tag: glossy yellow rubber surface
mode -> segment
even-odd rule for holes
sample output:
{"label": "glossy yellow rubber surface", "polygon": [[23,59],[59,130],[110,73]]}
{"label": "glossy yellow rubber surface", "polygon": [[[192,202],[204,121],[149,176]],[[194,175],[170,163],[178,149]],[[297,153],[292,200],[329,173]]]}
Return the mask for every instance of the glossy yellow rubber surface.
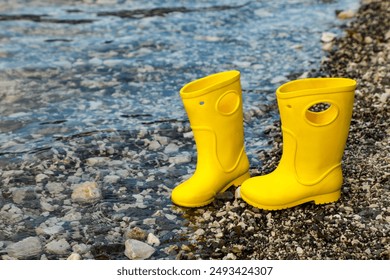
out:
{"label": "glossy yellow rubber surface", "polygon": [[[310,78],[288,82],[278,88],[276,93],[282,126],[283,142],[283,154],[277,168],[269,174],[252,178],[244,182],[241,187],[241,196],[249,205],[268,210],[276,210],[288,208],[307,202],[312,201],[317,204],[329,203],[339,200],[343,179],[342,175],[341,162],[347,138],[352,114],[354,95],[356,84],[354,80],[343,78]],[[328,109],[316,113],[311,109],[314,104],[328,104]]]}
{"label": "glossy yellow rubber surface", "polygon": [[242,104],[242,95],[240,81],[240,73],[234,70],[214,74],[194,81],[186,85],[181,89],[180,94],[191,125],[197,150],[197,163],[195,172],[189,179],[174,188],[171,198],[175,204],[187,207],[198,207],[206,205],[212,202],[217,194],[223,192],[232,185],[238,186],[249,177],[249,163],[245,152],[244,143],[243,115]]}

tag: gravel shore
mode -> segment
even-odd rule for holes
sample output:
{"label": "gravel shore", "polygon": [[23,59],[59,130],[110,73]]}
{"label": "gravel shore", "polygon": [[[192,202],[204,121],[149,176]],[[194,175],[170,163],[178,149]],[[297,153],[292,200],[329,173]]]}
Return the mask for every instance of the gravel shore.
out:
{"label": "gravel shore", "polygon": [[[358,81],[354,111],[348,140],[343,160],[344,182],[341,199],[337,203],[319,206],[308,203],[291,209],[275,212],[260,211],[247,205],[241,199],[234,199],[233,190],[214,205],[213,209],[199,209],[187,215],[195,217],[191,225],[199,230],[195,231],[196,253],[182,253],[182,258],[223,259],[390,259],[390,185],[389,181],[390,165],[390,136],[390,110],[388,105],[390,93],[390,3],[386,1],[363,1],[362,5],[352,21],[345,26],[345,35],[332,41],[325,47],[330,51],[324,59],[320,71],[309,74],[313,76],[348,77]],[[281,155],[282,142],[279,124],[275,123],[267,132],[275,147],[269,151],[260,151],[258,155],[264,163],[260,166],[253,166],[251,170],[253,175],[268,173],[276,167]]]}
{"label": "gravel shore", "polygon": [[[185,14],[193,13],[190,18],[203,19],[205,8],[195,7],[191,10],[177,8],[122,10],[107,13],[107,6],[124,1],[83,1],[57,1],[66,4],[80,4],[76,10],[72,6],[52,9],[45,6],[40,15],[10,13],[0,14],[0,19],[10,33],[0,40],[9,47],[0,53],[6,65],[0,72],[1,136],[0,167],[0,255],[2,259],[317,259],[390,259],[389,112],[388,104],[390,93],[390,1],[363,1],[358,13],[351,11],[336,12],[343,23],[344,35],[337,35],[339,23],[322,38],[325,55],[320,69],[307,70],[319,63],[301,49],[318,47],[322,28],[299,31],[302,23],[295,20],[292,33],[282,25],[268,32],[265,38],[253,28],[243,37],[240,24],[235,32],[237,42],[230,42],[231,32],[220,22],[231,23],[231,16],[239,16],[236,22],[253,24],[247,15],[267,21],[277,2],[250,2],[243,6],[218,5],[208,9],[208,21],[222,32],[217,36],[209,36],[207,29],[204,36],[193,38],[192,32],[199,32],[195,23],[188,32]],[[211,52],[216,52],[215,61],[225,61],[218,66],[225,68],[241,68],[244,92],[247,102],[245,110],[246,140],[253,176],[271,172],[277,165],[281,155],[282,139],[274,95],[269,94],[281,83],[301,77],[340,76],[356,79],[358,83],[353,117],[343,161],[344,181],[341,199],[336,203],[325,205],[306,204],[278,212],[261,211],[243,202],[232,187],[210,205],[197,209],[186,209],[171,204],[170,195],[172,188],[193,173],[196,159],[192,133],[177,94],[177,88],[207,70],[217,72],[204,57]],[[225,47],[239,46],[237,58],[232,62],[226,53],[214,48],[217,43]],[[26,4],[24,0],[6,0],[0,7],[17,11]],[[274,45],[261,62],[257,56],[263,42]],[[257,80],[252,77],[268,68],[279,69],[280,76],[273,77],[270,71]],[[118,32],[113,38],[99,37],[106,31],[107,23]],[[326,22],[322,8],[311,12],[311,17]],[[280,57],[286,54],[285,66],[280,68],[272,57]],[[197,45],[188,52],[195,62],[186,64],[187,49],[194,41]],[[150,30],[156,33],[157,43],[148,35],[142,30]],[[47,56],[52,67],[42,57],[42,48],[50,51]],[[17,57],[31,63],[21,68]],[[166,37],[168,31],[177,27],[176,34]],[[139,34],[128,35],[126,30],[138,30]],[[41,6],[41,1],[27,1],[32,5]],[[15,50],[10,46],[12,42],[20,44]],[[292,18],[301,17],[292,10]],[[178,72],[184,73],[178,81],[176,76]],[[187,39],[179,44],[178,37]],[[260,36],[263,41],[248,34]],[[169,96],[174,91],[175,100]]]}

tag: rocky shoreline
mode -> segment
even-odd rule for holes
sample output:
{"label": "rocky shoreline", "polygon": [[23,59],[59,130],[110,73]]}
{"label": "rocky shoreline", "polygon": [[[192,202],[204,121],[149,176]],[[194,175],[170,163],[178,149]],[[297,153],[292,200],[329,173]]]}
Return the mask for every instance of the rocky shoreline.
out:
{"label": "rocky shoreline", "polygon": [[[276,212],[263,211],[249,206],[240,199],[235,189],[231,188],[207,207],[196,209],[187,209],[175,206],[170,201],[171,188],[192,174],[194,159],[193,136],[187,121],[174,117],[150,121],[151,117],[142,111],[126,113],[115,109],[120,105],[109,102],[107,107],[94,100],[82,108],[93,111],[107,110],[97,119],[85,119],[85,127],[75,127],[68,131],[60,124],[75,121],[59,117],[41,121],[38,128],[26,141],[39,142],[42,135],[54,135],[50,145],[42,145],[29,150],[23,141],[11,137],[0,152],[0,254],[3,259],[203,259],[390,259],[389,136],[389,94],[390,23],[389,19],[390,5],[388,1],[364,0],[357,14],[344,13],[338,17],[354,18],[345,22],[345,36],[340,37],[330,34],[323,36],[323,49],[329,51],[320,68],[309,72],[293,74],[289,79],[308,76],[344,76],[358,80],[353,118],[343,162],[345,180],[341,199],[336,203],[318,206],[309,203],[298,207]],[[46,92],[47,88],[57,89],[46,96],[38,97],[37,104],[54,102],[59,95],[82,95],[81,87],[88,93],[96,91],[100,99],[112,93],[117,98],[123,97],[130,89],[139,92],[136,83],[129,82],[128,77],[138,76],[149,86],[163,74],[149,75],[155,68],[136,64],[136,70],[121,66],[122,60],[113,58],[120,55],[109,39],[91,58],[80,57],[75,62],[61,61],[60,69],[11,70],[0,73],[5,82],[0,84],[5,104],[22,107],[24,91],[20,87],[38,88],[38,92]],[[269,123],[265,120],[277,115],[277,108],[271,97],[271,104],[252,106],[245,114],[246,123],[256,118],[250,125],[261,127],[271,149],[262,149],[263,143],[250,139],[252,149],[258,146],[258,152],[251,152],[251,172],[253,176],[270,172],[276,167],[281,155],[282,140],[279,122]],[[3,112],[12,114],[8,130],[19,128],[21,122],[28,123],[29,115],[22,110],[10,111],[4,106]],[[136,45],[131,55],[142,56],[164,49],[164,45]],[[135,130],[105,129],[106,115],[127,127],[132,124]],[[146,108],[165,105],[156,105],[141,97],[137,100]],[[67,44],[66,39],[52,37],[46,43]],[[87,19],[79,17],[71,24],[82,24]],[[80,14],[82,10],[66,10],[67,14]],[[285,80],[284,76],[275,78],[274,85]],[[19,77],[18,82],[6,80],[14,75]],[[141,23],[148,29],[152,20]],[[80,104],[66,103],[67,109]],[[264,10],[259,10],[260,16],[267,16]],[[50,81],[43,86],[38,83],[43,80]],[[218,40],[207,36],[201,40]],[[0,58],[9,54],[0,52]],[[1,20],[11,20],[6,15]],[[303,46],[292,46],[297,50]],[[114,73],[111,81],[109,73]]]}
{"label": "rocky shoreline", "polygon": [[[199,229],[194,233],[196,252],[181,251],[179,256],[183,258],[218,259],[390,259],[390,156],[389,126],[390,110],[388,105],[390,94],[390,3],[386,1],[362,1],[362,5],[351,23],[347,24],[345,28],[346,36],[324,42],[324,46],[329,52],[323,61],[320,71],[312,72],[310,76],[348,77],[358,81],[352,124],[343,160],[344,182],[341,199],[337,203],[321,206],[309,204],[282,211],[268,212],[249,207],[239,199],[234,199],[234,189],[220,201],[216,202],[213,209],[199,209],[192,214],[195,218],[191,226]],[[279,123],[266,130],[275,147],[269,151],[260,151],[258,155],[265,164],[251,169],[253,175],[270,173],[276,166],[281,155],[281,136]]]}

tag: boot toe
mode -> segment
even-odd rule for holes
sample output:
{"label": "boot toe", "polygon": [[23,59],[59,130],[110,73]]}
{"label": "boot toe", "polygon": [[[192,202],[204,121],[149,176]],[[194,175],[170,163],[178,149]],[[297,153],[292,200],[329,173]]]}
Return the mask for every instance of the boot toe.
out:
{"label": "boot toe", "polygon": [[186,182],[181,185],[178,186],[172,191],[171,198],[174,204],[181,206],[188,207],[198,207],[206,205],[210,203],[214,200],[214,195],[216,194],[211,194],[207,192],[201,192],[193,191],[197,189],[192,186],[189,186]]}

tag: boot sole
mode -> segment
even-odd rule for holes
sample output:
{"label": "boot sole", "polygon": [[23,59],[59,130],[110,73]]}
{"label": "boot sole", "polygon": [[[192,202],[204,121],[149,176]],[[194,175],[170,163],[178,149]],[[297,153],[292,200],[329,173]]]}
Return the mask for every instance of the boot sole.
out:
{"label": "boot sole", "polygon": [[279,205],[263,205],[251,200],[251,199],[247,197],[243,194],[241,192],[241,196],[243,200],[252,206],[265,210],[281,210],[297,206],[308,202],[312,202],[312,201],[317,205],[326,204],[335,202],[340,199],[341,194],[341,190],[336,191],[331,193],[318,195],[301,199],[287,204]]}
{"label": "boot sole", "polygon": [[[217,193],[218,194],[224,193],[227,189],[233,185],[237,187],[241,185],[244,181],[250,178],[250,174],[248,170],[247,172],[233,180],[225,186],[222,190]],[[200,207],[205,206],[209,204],[215,200],[215,196],[209,200],[205,201],[205,202],[193,204],[181,203],[176,202],[172,200],[175,204],[181,206],[191,208]]]}

